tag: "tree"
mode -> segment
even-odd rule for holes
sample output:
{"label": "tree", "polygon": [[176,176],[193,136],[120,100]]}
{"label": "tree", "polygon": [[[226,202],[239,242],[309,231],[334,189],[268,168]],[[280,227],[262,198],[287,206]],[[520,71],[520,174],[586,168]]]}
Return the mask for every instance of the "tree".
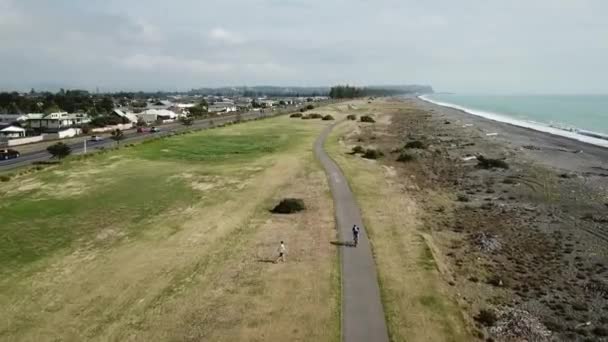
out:
{"label": "tree", "polygon": [[119,129],[115,129],[117,130],[112,131],[111,135],[111,139],[115,141],[116,141],[117,145],[119,145],[121,140],[125,139],[123,131]]}
{"label": "tree", "polygon": [[193,124],[194,118],[185,116],[180,119],[180,120],[184,126],[191,126]]}
{"label": "tree", "polygon": [[111,113],[114,108],[114,103],[111,97],[109,97],[107,96],[103,98],[99,104],[99,108],[102,112],[107,113]]}
{"label": "tree", "polygon": [[53,158],[62,159],[67,156],[71,154],[71,148],[66,144],[62,142],[59,142],[55,144],[48,147],[47,148],[47,152],[51,154]]}

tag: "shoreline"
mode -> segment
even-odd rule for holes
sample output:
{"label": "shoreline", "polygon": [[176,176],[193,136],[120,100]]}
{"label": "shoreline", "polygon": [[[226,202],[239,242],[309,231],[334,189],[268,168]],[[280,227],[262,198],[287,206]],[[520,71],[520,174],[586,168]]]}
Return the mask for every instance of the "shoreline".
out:
{"label": "shoreline", "polygon": [[454,124],[461,124],[460,129],[466,131],[471,138],[476,137],[490,140],[497,144],[497,149],[493,152],[512,157],[514,152],[520,157],[526,158],[531,162],[537,162],[561,171],[573,172],[593,176],[608,177],[608,171],[597,172],[600,170],[608,170],[608,148],[603,147],[562,136],[485,118],[457,109],[436,104],[416,98],[409,98],[417,108],[433,111],[433,115],[438,115]]}
{"label": "shoreline", "polygon": [[415,97],[422,101],[441,107],[453,109],[474,116],[497,122],[508,124],[517,127],[523,128],[534,131],[561,137],[577,141],[585,144],[608,149],[608,136],[602,138],[603,134],[581,129],[575,132],[557,128],[540,123],[516,119],[496,113],[487,112],[482,110],[477,110],[454,104],[433,100],[426,97],[426,95],[420,95]]}
{"label": "shoreline", "polygon": [[[477,116],[452,108],[441,106],[412,97],[403,100],[403,105],[396,102],[372,104],[370,112],[382,112],[383,105],[391,120],[378,120],[375,126],[359,126],[360,132],[347,140],[347,147],[365,143],[380,150],[387,156],[378,162],[393,170],[385,176],[391,185],[412,199],[419,209],[420,224],[436,248],[434,256],[449,292],[459,304],[476,335],[497,340],[534,340],[538,341],[571,340],[602,336],[604,329],[608,329],[608,320],[599,319],[608,306],[607,285],[608,265],[606,220],[608,213],[608,149],[563,137]],[[480,324],[476,319],[482,311],[494,313],[497,320]],[[504,166],[487,166],[479,163],[478,156],[502,162]],[[526,325],[527,329],[519,331],[496,329],[513,323]],[[421,142],[422,148],[408,148],[406,142]],[[411,156],[405,162],[396,152]]]}

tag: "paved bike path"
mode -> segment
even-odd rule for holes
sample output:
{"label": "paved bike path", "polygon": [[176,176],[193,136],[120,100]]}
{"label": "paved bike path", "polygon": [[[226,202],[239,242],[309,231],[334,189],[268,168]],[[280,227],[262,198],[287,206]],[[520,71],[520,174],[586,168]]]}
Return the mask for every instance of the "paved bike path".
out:
{"label": "paved bike path", "polygon": [[385,342],[389,340],[380,294],[374,260],[361,217],[360,211],[346,179],[337,164],[328,156],[323,147],[324,142],[336,123],[324,129],[316,141],[314,147],[315,155],[326,171],[334,202],[336,218],[340,241],[350,243],[352,239],[352,225],[357,224],[361,229],[358,247],[341,246],[342,305],[342,339],[346,342]]}

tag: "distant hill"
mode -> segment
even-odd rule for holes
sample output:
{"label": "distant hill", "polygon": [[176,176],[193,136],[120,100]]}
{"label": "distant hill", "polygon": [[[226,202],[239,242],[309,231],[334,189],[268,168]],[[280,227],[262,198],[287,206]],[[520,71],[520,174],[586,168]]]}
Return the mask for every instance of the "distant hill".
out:
{"label": "distant hill", "polygon": [[393,91],[402,92],[403,94],[422,93],[426,94],[431,93],[435,93],[432,87],[428,85],[373,85],[371,86],[367,86],[364,88],[373,89],[381,89]]}
{"label": "distant hill", "polygon": [[[295,87],[273,86],[241,86],[239,87],[201,88],[193,89],[187,93],[190,95],[208,95],[231,96],[239,95],[252,97],[259,96],[327,96],[332,88],[328,87]],[[386,90],[392,93],[406,94],[419,93],[433,93],[433,87],[425,85],[375,85],[362,87],[364,88],[378,90]]]}

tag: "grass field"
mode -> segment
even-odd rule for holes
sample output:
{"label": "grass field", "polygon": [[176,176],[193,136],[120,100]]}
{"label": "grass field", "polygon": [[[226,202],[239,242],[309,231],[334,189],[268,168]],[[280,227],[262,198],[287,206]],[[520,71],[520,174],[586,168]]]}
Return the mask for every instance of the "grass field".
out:
{"label": "grass field", "polygon": [[[326,122],[281,117],[173,137],[99,155],[83,160],[68,160],[61,165],[31,174],[15,177],[0,187],[0,340],[122,341],[127,340],[194,340],[230,341],[303,340],[332,341],[339,339],[339,278],[336,252],[328,242],[335,237],[333,206],[323,172],[312,158],[312,143]],[[268,211],[281,197],[299,196],[306,201],[309,210],[297,215],[273,216]],[[289,251],[287,264],[272,264],[279,240],[285,240]]]}
{"label": "grass field", "polygon": [[[410,197],[393,169],[383,166],[378,162],[365,159],[349,153],[355,144],[364,144],[358,141],[359,124],[351,121],[337,127],[328,140],[326,148],[331,156],[342,169],[348,179],[360,205],[374,254],[378,270],[384,308],[390,335],[392,341],[468,341],[473,340],[466,331],[462,316],[455,302],[451,300],[439,275],[432,251],[432,241],[425,234],[419,218],[420,213],[415,201]],[[383,134],[381,127],[390,124],[390,117],[383,114],[383,106],[376,101],[372,105],[361,104],[356,108],[359,114],[374,114],[377,122],[374,134]]]}

